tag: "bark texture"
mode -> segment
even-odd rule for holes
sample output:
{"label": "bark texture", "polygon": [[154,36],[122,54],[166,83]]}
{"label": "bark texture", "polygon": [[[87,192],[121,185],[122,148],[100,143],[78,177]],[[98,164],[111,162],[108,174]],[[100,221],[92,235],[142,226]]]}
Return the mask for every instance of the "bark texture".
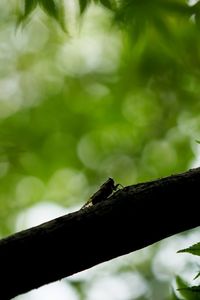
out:
{"label": "bark texture", "polygon": [[0,274],[0,281],[1,285],[0,294],[0,300],[9,299],[43,285],[60,279],[91,267],[95,265],[142,248],[174,234],[200,226],[199,207],[200,167],[184,173],[148,182],[126,187],[116,192],[109,198],[95,205],[55,219],[43,224],[15,234],[0,241],[0,259],[1,263]]}

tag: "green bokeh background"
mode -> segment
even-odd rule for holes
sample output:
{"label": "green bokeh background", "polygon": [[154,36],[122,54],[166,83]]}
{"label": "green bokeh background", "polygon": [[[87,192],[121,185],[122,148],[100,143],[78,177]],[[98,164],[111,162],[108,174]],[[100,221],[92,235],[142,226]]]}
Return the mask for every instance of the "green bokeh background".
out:
{"label": "green bokeh background", "polygon": [[[1,0],[0,5],[0,236],[4,237],[16,231],[17,217],[25,210],[41,203],[55,203],[63,208],[80,207],[107,177],[112,177],[124,186],[184,171],[190,167],[197,166],[199,147],[196,142],[200,135],[200,103],[199,99],[200,85],[200,49],[198,11],[191,11],[191,6],[184,1],[123,1],[119,9],[112,11],[107,8],[109,1],[96,1],[89,3],[83,15],[79,16],[79,3],[75,1],[62,1],[62,23],[39,6],[21,23],[17,24],[23,12],[23,1],[9,1]],[[150,249],[146,259],[137,264],[116,268],[118,275],[139,268],[140,276],[146,277],[147,290],[142,296],[132,299],[169,299],[171,282],[169,277],[161,282],[152,271],[152,260],[161,247],[159,243]],[[88,299],[83,282],[71,282],[81,299]],[[159,296],[153,296],[152,290],[156,290]]]}

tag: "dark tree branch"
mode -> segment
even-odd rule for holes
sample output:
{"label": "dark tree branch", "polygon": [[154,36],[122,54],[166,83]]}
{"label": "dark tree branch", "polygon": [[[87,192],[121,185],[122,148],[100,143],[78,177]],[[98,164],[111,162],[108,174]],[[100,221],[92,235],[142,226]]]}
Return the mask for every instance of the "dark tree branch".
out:
{"label": "dark tree branch", "polygon": [[88,208],[63,216],[41,225],[15,234],[0,241],[0,251],[1,271],[0,280],[1,284],[0,295],[1,300],[9,299],[17,295],[51,282],[55,281],[91,267],[97,264],[142,248],[160,240],[180,232],[196,227],[200,225],[199,206],[200,167],[184,173],[145,183],[126,187],[118,191],[105,201]]}

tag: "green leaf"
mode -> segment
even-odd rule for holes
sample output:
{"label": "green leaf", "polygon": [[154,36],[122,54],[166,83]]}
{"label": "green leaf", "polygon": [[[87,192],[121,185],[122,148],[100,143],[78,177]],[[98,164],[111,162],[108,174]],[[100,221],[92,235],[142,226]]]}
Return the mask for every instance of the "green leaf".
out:
{"label": "green leaf", "polygon": [[188,286],[187,282],[180,277],[181,276],[176,276],[176,281],[177,289],[180,290],[186,288],[188,288]]}
{"label": "green leaf", "polygon": [[17,28],[22,25],[23,27],[27,21],[28,17],[33,11],[36,7],[38,3],[38,0],[24,0],[24,9],[19,15],[17,19],[16,25],[16,29]]}
{"label": "green leaf", "polygon": [[193,280],[197,279],[200,275],[200,272],[198,272],[198,273],[194,278]]}
{"label": "green leaf", "polygon": [[177,253],[191,253],[191,254],[200,256],[200,242],[198,243],[197,243],[193,245],[192,246],[185,249],[180,249],[182,250],[177,251]]}
{"label": "green leaf", "polygon": [[194,287],[189,287],[187,282],[182,279],[181,277],[177,276],[176,279],[177,289],[181,296],[184,297],[185,300],[196,300],[200,299],[200,294],[196,291],[195,291]]}
{"label": "green leaf", "polygon": [[87,0],[79,0],[80,13],[83,14],[85,11],[89,3],[89,1]]}
{"label": "green leaf", "polygon": [[39,0],[40,5],[45,12],[50,16],[55,18],[58,22],[58,7],[57,7],[55,2],[53,1],[55,0]]}
{"label": "green leaf", "polygon": [[112,9],[112,2],[109,0],[100,0],[101,4],[105,7],[109,9]]}
{"label": "green leaf", "polygon": [[179,298],[175,291],[173,290],[172,289],[172,294],[170,296],[169,300],[182,300],[182,298]]}
{"label": "green leaf", "polygon": [[181,294],[182,295],[183,295],[186,300],[196,300],[200,299],[200,286],[191,286],[193,287],[180,288],[179,291]]}
{"label": "green leaf", "polygon": [[65,9],[62,0],[60,0],[57,2],[56,2],[53,0],[38,0],[42,8],[49,16],[54,18],[59,24],[63,30],[63,31],[67,32],[67,30],[65,20]]}
{"label": "green leaf", "polygon": [[24,7],[24,17],[26,18],[36,7],[38,3],[38,1],[36,0],[25,0]]}
{"label": "green leaf", "polygon": [[193,286],[187,289],[190,290],[188,291],[194,292],[199,294],[199,298],[200,296],[200,285],[198,286]]}

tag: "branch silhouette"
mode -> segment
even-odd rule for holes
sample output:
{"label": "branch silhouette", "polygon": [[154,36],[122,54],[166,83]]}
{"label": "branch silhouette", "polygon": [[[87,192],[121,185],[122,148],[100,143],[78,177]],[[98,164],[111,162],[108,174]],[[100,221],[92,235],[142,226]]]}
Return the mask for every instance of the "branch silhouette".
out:
{"label": "branch silhouette", "polygon": [[0,251],[1,269],[0,280],[1,284],[0,295],[1,300],[10,299],[18,295],[89,268],[100,263],[145,247],[165,238],[200,225],[199,212],[199,204],[200,168],[196,168],[184,173],[171,176],[149,182],[128,186],[116,192],[109,198],[95,205],[55,219],[38,226],[19,232],[0,241]]}

